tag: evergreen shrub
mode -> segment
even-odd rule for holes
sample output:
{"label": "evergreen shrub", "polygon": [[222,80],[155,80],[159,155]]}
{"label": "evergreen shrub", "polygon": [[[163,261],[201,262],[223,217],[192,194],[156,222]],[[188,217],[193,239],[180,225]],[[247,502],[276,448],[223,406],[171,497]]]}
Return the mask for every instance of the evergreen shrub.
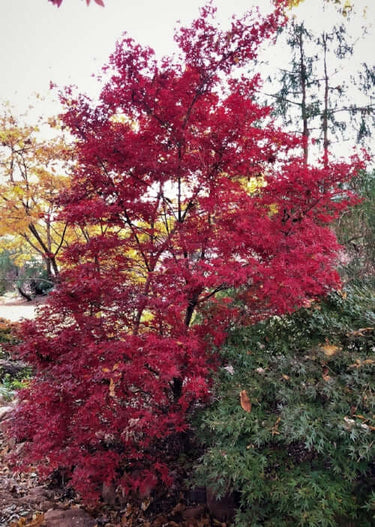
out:
{"label": "evergreen shrub", "polygon": [[198,479],[216,492],[219,497],[234,492],[239,501],[235,524],[242,527],[325,526],[354,526],[369,527],[375,524],[375,454],[375,337],[374,288],[367,284],[350,287],[347,291],[330,294],[324,301],[282,317],[274,317],[255,326],[233,330],[222,353],[224,365],[216,380],[215,403],[199,418],[198,432],[206,448],[198,469]]}

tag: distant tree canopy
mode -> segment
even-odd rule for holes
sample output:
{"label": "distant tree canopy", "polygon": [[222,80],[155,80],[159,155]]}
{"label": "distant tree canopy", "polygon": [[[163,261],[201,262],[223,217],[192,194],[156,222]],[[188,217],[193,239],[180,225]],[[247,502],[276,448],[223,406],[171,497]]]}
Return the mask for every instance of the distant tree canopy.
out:
{"label": "distant tree canopy", "polygon": [[38,125],[27,125],[22,123],[5,104],[0,110],[0,212],[1,216],[0,233],[0,250],[10,251],[17,267],[22,268],[26,261],[36,259],[44,264],[47,278],[51,283],[55,282],[59,274],[59,260],[61,251],[69,241],[77,240],[76,230],[68,227],[66,221],[61,221],[58,217],[59,210],[58,195],[69,187],[69,178],[65,175],[69,162],[69,149],[60,136],[46,141],[40,138]]}
{"label": "distant tree canopy", "polygon": [[[335,4],[343,15],[346,15],[352,10],[353,6],[353,2],[350,0],[324,0],[324,2],[329,3]],[[290,7],[295,7],[305,1],[306,0],[287,0],[286,4]],[[277,3],[277,0],[276,1],[275,3]]]}

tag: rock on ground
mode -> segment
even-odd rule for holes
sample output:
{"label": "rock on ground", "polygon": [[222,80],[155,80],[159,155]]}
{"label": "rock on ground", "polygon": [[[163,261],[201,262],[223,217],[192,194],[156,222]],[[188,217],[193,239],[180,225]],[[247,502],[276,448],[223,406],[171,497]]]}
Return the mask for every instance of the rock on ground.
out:
{"label": "rock on ground", "polygon": [[83,510],[78,508],[73,508],[66,510],[53,510],[47,511],[44,517],[44,521],[42,525],[45,527],[95,527],[96,521],[87,513]]}

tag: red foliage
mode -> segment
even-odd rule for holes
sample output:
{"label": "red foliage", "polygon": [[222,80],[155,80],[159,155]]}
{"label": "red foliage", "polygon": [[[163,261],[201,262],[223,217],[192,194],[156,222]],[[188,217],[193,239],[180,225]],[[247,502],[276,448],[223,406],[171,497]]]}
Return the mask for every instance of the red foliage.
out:
{"label": "red foliage", "polygon": [[[320,168],[305,166],[299,155],[300,141],[274,127],[269,110],[253,103],[258,77],[250,79],[235,72],[238,66],[248,66],[255,59],[259,44],[272,35],[283,19],[279,11],[262,21],[257,14],[233,21],[230,31],[222,32],[211,22],[215,11],[208,6],[190,28],[182,28],[175,37],[181,51],[180,58],[155,61],[152,50],[142,48],[128,38],[119,43],[104,72],[107,79],[98,103],[67,90],[61,98],[66,105],[65,124],[76,138],[77,166],[72,193],[63,197],[65,218],[88,232],[86,243],[72,245],[66,254],[68,269],[37,321],[24,324],[21,356],[35,367],[36,376],[29,389],[21,394],[12,434],[24,442],[24,459],[37,465],[43,474],[62,467],[72,476],[72,483],[86,500],[97,498],[103,483],[145,493],[159,480],[170,482],[163,446],[168,438],[186,430],[190,411],[209,399],[209,370],[215,367],[214,349],[221,344],[232,321],[249,323],[269,315],[293,310],[338,284],[335,262],[338,245],[327,225],[353,199],[341,184],[353,176],[360,165],[356,162]],[[250,192],[246,184],[253,177],[260,183]]]}

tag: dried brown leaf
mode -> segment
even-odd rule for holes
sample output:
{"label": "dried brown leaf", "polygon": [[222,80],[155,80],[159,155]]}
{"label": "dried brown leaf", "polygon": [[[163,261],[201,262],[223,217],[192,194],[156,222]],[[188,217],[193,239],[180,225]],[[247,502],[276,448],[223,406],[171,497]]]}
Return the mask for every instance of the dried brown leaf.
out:
{"label": "dried brown leaf", "polygon": [[358,330],[355,330],[347,334],[348,337],[361,337],[365,335],[363,334],[370,332],[374,330],[374,327],[367,327],[363,328],[359,328]]}
{"label": "dried brown leaf", "polygon": [[115,397],[115,383],[113,379],[111,377],[110,381],[109,390],[109,396],[111,397]]}
{"label": "dried brown leaf", "polygon": [[279,424],[281,421],[281,417],[278,417],[276,421],[271,430],[272,436],[281,434],[280,433],[278,429],[279,425]]}
{"label": "dried brown leaf", "polygon": [[341,349],[339,346],[330,344],[327,343],[327,344],[321,346],[321,350],[325,353],[325,355],[329,357],[334,356],[337,352],[341,350]]}
{"label": "dried brown leaf", "polygon": [[245,389],[240,392],[240,403],[243,410],[249,413],[250,413],[252,409],[252,405],[249,397]]}

